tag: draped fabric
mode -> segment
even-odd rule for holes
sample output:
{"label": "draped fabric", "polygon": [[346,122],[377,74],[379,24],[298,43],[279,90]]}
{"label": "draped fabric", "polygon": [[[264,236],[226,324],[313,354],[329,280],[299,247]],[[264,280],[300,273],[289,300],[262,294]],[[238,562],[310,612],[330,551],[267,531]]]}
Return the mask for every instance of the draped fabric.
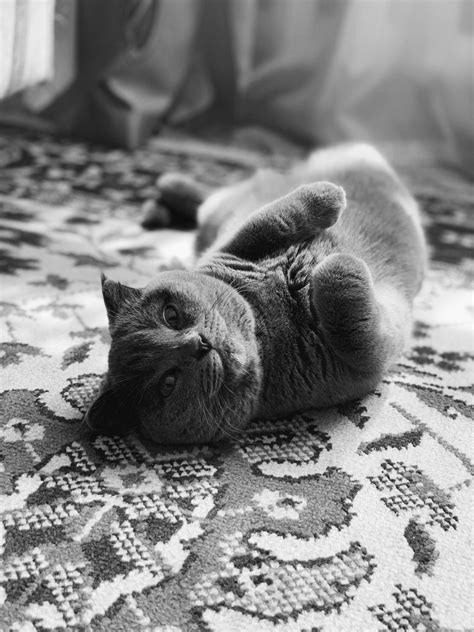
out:
{"label": "draped fabric", "polygon": [[[78,2],[78,35],[80,56],[75,90],[70,92],[69,105],[64,97],[44,111],[45,118],[64,129],[100,140],[130,147],[137,146],[164,123],[182,124],[211,109],[213,116],[237,125],[262,124],[307,144],[327,143],[348,139],[365,139],[373,142],[414,140],[441,152],[451,160],[474,171],[472,111],[473,89],[473,4],[471,0],[300,0],[296,2],[284,0],[138,0],[123,2],[101,0],[100,7],[89,0]],[[114,52],[110,59],[96,53],[109,39]],[[91,92],[94,107],[86,106],[80,93]],[[28,105],[35,110],[35,93],[29,92]],[[69,107],[74,114],[61,112]],[[55,55],[61,61],[61,49]],[[27,1],[17,0],[18,7]]]}
{"label": "draped fabric", "polygon": [[5,97],[33,84],[51,78],[53,70],[54,24],[54,14],[55,0],[1,0],[0,5],[0,98]]}
{"label": "draped fabric", "polygon": [[374,141],[399,140],[415,140],[437,147],[442,146],[448,156],[458,162],[472,162],[474,133],[472,124],[473,72],[473,5],[469,0],[401,2],[397,0],[355,0],[328,2],[321,0],[290,2],[283,0],[235,0],[229,4],[234,57],[233,64],[239,104],[237,109],[240,121],[262,123],[284,131],[306,142],[329,142],[356,138]]}

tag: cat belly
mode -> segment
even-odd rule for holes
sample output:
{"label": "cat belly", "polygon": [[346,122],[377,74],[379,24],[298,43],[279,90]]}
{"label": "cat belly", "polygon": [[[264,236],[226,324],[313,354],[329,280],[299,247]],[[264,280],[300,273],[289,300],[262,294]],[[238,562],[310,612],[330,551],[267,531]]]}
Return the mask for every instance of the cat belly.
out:
{"label": "cat belly", "polygon": [[[264,373],[264,381],[256,414],[257,418],[281,417],[306,410],[323,408],[341,404],[364,396],[374,390],[380,379],[379,375],[362,375],[350,369],[329,351],[316,345],[314,349],[306,351],[306,355],[302,356],[300,347],[288,353],[276,353],[272,360],[267,361]],[[307,360],[311,355],[311,361]]]}
{"label": "cat belly", "polygon": [[290,293],[286,285],[274,283],[258,295],[253,306],[257,319],[257,338],[263,370],[263,383],[257,415],[265,417],[282,416],[306,409],[322,407],[343,401],[353,394],[352,381],[341,361],[336,358],[327,344],[310,308],[309,287],[300,288],[300,294],[297,301]]}
{"label": "cat belly", "polygon": [[304,261],[304,266],[299,270],[300,276],[292,269],[292,283],[288,283],[287,271],[278,270],[267,287],[254,298],[254,311],[257,316],[257,336],[263,368],[263,384],[257,414],[262,417],[278,417],[313,408],[320,408],[340,404],[365,395],[374,389],[381,376],[377,374],[367,375],[357,368],[353,368],[337,355],[322,330],[311,300],[311,266],[308,267],[308,256],[314,263],[313,254],[310,249],[303,252],[294,265]]}

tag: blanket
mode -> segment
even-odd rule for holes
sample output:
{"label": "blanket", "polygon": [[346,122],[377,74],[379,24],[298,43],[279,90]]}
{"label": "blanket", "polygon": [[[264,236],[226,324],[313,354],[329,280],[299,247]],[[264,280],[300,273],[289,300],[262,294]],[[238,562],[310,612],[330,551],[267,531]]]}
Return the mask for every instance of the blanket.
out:
{"label": "blanket", "polygon": [[98,273],[140,287],[160,268],[186,263],[191,250],[192,232],[172,229],[149,233],[140,227],[140,210],[156,198],[156,177],[165,171],[184,171],[211,185],[236,181],[261,166],[290,164],[294,157],[179,139],[153,138],[144,148],[131,153],[47,138],[7,135],[0,139],[0,305],[2,324],[0,410],[0,543],[3,561],[0,576],[0,626],[1,630],[194,631],[349,631],[472,630],[472,440],[474,347],[472,289],[474,232],[473,189],[466,177],[431,158],[417,159],[399,151],[400,169],[421,203],[431,250],[431,265],[416,304],[413,337],[405,355],[371,395],[349,404],[275,420],[256,420],[239,439],[222,446],[163,448],[146,442],[139,435],[87,437],[80,420],[106,369],[109,340]]}

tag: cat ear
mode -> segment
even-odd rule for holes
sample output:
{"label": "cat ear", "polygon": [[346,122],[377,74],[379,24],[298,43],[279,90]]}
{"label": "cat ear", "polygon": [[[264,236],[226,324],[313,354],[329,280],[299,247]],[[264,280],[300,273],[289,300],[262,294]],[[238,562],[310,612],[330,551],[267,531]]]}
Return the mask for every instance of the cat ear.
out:
{"label": "cat ear", "polygon": [[99,393],[89,407],[83,419],[83,423],[91,430],[96,433],[105,434],[121,434],[126,430],[128,421],[126,409],[123,405],[117,398],[106,377],[101,385]]}
{"label": "cat ear", "polygon": [[101,275],[102,293],[107,312],[109,323],[109,327],[113,325],[117,315],[125,304],[130,304],[141,296],[143,290],[136,288],[132,288],[107,278],[103,272]]}

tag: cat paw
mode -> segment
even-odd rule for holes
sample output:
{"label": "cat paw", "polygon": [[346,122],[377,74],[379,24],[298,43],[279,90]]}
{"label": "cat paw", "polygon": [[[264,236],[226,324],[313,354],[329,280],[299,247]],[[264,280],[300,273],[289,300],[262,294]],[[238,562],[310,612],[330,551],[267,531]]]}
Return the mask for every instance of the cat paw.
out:
{"label": "cat paw", "polygon": [[399,318],[399,313],[403,306],[403,302],[393,302],[388,309],[379,303],[374,290],[373,280],[369,268],[362,259],[344,254],[333,254],[324,259],[313,271],[313,304],[319,320],[319,325],[326,336],[329,344],[339,357],[361,378],[368,380],[374,385],[401,350],[403,342],[400,332],[390,324],[392,315]]}
{"label": "cat paw", "polygon": [[315,267],[313,274],[313,292],[316,303],[323,304],[326,299],[332,297],[332,300],[354,303],[372,297],[373,293],[373,285],[370,271],[363,260],[347,254],[331,254]]}
{"label": "cat paw", "polygon": [[314,269],[312,281],[313,297],[313,304],[320,319],[323,328],[337,347],[349,351],[364,347],[370,340],[377,318],[377,309],[370,271],[364,261],[350,255],[340,254],[332,254],[325,259]]}
{"label": "cat paw", "polygon": [[160,193],[160,201],[171,210],[189,219],[195,220],[197,209],[210,193],[210,189],[206,186],[196,181],[191,177],[180,173],[169,172],[164,174],[158,178],[156,183]]}
{"label": "cat paw", "polygon": [[336,223],[346,206],[346,196],[343,188],[330,182],[321,181],[310,184],[301,185],[292,194],[300,207],[305,209],[311,226],[316,226],[323,229],[328,228]]}

